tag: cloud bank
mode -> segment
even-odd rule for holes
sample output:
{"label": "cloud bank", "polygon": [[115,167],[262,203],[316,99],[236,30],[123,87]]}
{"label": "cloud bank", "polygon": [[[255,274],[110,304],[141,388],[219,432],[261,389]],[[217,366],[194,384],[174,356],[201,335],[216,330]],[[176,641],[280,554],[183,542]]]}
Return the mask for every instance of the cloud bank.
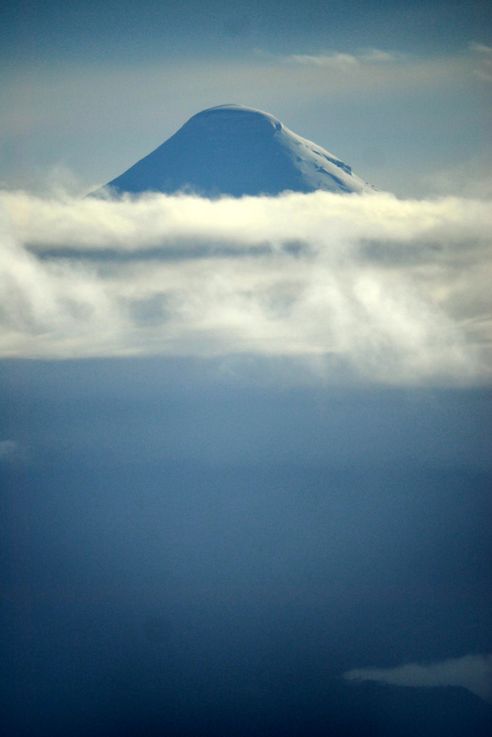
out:
{"label": "cloud bank", "polygon": [[431,687],[456,686],[465,688],[487,702],[492,703],[492,654],[483,655],[467,655],[460,658],[454,658],[431,664],[409,664],[391,668],[372,669],[366,668],[352,670],[343,675],[346,680],[359,681],[363,680],[374,681],[390,685],[413,687]]}
{"label": "cloud bank", "polygon": [[57,198],[44,200],[21,192],[0,194],[3,227],[0,272],[0,356],[57,358],[161,354],[166,355],[215,356],[237,354],[302,358],[327,378],[340,376],[385,383],[490,382],[490,347],[492,312],[490,291],[492,210],[486,201],[451,198],[429,201],[399,200],[386,193],[351,196],[320,192],[269,197],[225,198],[213,201],[189,195],[173,196],[153,195],[115,200]]}

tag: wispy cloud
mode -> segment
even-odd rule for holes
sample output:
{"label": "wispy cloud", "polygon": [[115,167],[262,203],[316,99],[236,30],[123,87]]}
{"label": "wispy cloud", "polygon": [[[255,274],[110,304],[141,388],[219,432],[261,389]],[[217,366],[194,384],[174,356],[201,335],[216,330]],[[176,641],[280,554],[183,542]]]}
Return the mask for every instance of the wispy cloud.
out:
{"label": "wispy cloud", "polygon": [[275,198],[262,197],[211,201],[197,197],[152,195],[115,201],[34,198],[24,193],[4,193],[0,198],[5,224],[1,256],[1,356],[72,357],[76,356],[158,354],[209,356],[231,354],[282,355],[324,362],[326,376],[341,374],[384,383],[479,382],[490,380],[489,350],[492,327],[490,234],[492,230],[491,208],[487,202],[449,198],[433,201],[403,201],[385,193],[351,196],[317,192],[310,195],[290,194]]}
{"label": "wispy cloud", "polygon": [[[297,68],[298,72],[315,78],[324,73],[324,86],[333,90],[361,87],[361,92],[369,87],[390,89],[403,85],[408,91],[417,86],[420,90],[437,85],[460,89],[463,81],[473,75],[488,81],[491,73],[492,47],[482,43],[473,42],[461,51],[449,56],[431,56],[403,53],[397,50],[389,50],[374,48],[345,51],[334,49],[314,53],[302,52],[285,55],[270,54],[258,51],[257,55],[280,67],[290,66],[292,72]],[[337,75],[342,87],[337,87]]]}
{"label": "wispy cloud", "polygon": [[470,45],[470,49],[475,58],[476,65],[474,69],[475,75],[480,79],[487,82],[492,82],[492,47],[482,43],[472,42]]}
{"label": "wispy cloud", "polygon": [[390,685],[413,687],[432,687],[455,686],[462,687],[475,694],[485,701],[492,702],[492,654],[468,655],[458,658],[449,659],[435,663],[423,664],[414,663],[398,666],[394,668],[365,668],[351,670],[344,674],[345,679],[353,681],[374,681]]}
{"label": "wispy cloud", "polygon": [[474,52],[476,52],[480,54],[492,55],[492,46],[487,45],[482,43],[472,42],[470,45],[470,49]]}
{"label": "wispy cloud", "polygon": [[363,52],[353,53],[348,53],[336,51],[330,51],[318,54],[293,54],[283,57],[283,61],[304,65],[309,65],[343,70],[347,70],[358,67],[363,64],[378,64],[391,62],[396,60],[397,56],[393,53],[378,49],[371,49]]}
{"label": "wispy cloud", "polygon": [[8,462],[16,460],[20,457],[21,453],[18,444],[14,440],[10,439],[4,439],[0,441],[0,462]]}

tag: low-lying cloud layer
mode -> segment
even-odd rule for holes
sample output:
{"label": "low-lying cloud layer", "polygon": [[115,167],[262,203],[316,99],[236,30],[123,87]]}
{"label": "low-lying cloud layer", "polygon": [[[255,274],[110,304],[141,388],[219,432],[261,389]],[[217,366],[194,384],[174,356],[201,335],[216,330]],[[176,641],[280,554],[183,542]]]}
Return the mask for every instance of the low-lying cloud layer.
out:
{"label": "low-lying cloud layer", "polygon": [[345,679],[356,681],[374,681],[390,685],[395,685],[411,687],[431,687],[456,686],[465,688],[484,700],[492,703],[492,654],[485,655],[467,655],[460,658],[448,659],[440,662],[428,664],[419,664],[415,663],[398,666],[394,668],[366,668],[351,670],[344,675]]}
{"label": "low-lying cloud layer", "polygon": [[383,192],[354,197],[321,192],[211,201],[193,196],[150,195],[116,201],[95,199],[40,199],[24,193],[0,194],[3,227],[1,256],[0,356],[56,358],[154,354],[204,356],[232,354],[304,357],[327,377],[345,375],[383,383],[483,382],[491,379],[489,366],[492,311],[490,291],[492,214],[489,202],[451,198],[432,201],[403,201]]}

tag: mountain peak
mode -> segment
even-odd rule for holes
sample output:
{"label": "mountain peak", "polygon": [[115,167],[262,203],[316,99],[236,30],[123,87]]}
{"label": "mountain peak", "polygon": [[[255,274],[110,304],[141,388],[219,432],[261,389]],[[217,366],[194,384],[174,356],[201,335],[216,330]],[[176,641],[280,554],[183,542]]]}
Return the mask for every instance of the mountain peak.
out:
{"label": "mountain peak", "polygon": [[218,119],[219,116],[225,119],[229,118],[233,122],[237,122],[240,117],[253,123],[263,121],[275,128],[282,127],[280,121],[271,114],[254,108],[239,104],[229,103],[205,109],[197,113],[190,118],[188,123],[197,119]]}
{"label": "mountain peak", "polygon": [[364,181],[352,173],[351,167],[323,148],[289,130],[279,120],[269,113],[237,104],[226,104],[206,109],[193,115],[171,138],[106,186],[116,193],[153,191],[169,193],[186,191],[205,196],[275,195],[285,191],[311,192],[319,189],[337,192],[361,192],[371,188]]}

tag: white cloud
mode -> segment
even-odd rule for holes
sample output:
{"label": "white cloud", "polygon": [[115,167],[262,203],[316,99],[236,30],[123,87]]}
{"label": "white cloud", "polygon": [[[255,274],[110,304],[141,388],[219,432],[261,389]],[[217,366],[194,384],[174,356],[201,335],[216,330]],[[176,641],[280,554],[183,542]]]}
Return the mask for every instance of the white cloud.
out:
{"label": "white cloud", "polygon": [[358,65],[358,60],[356,55],[338,52],[333,52],[331,53],[319,54],[315,55],[305,54],[293,54],[285,57],[285,61],[301,64],[325,67],[331,67],[337,69],[347,69]]}
{"label": "white cloud", "polygon": [[362,95],[386,92],[392,95],[404,88],[409,95],[416,90],[421,94],[426,89],[435,89],[436,93],[447,89],[462,97],[464,83],[470,85],[471,77],[490,81],[492,73],[492,47],[481,43],[473,42],[460,52],[444,56],[424,56],[374,48],[350,51],[329,50],[312,53],[297,53],[285,55],[275,55],[258,51],[257,55],[276,64],[278,69],[288,66],[290,74],[302,75],[305,89],[311,89],[310,85],[315,82],[318,95],[320,90],[330,94],[345,96],[349,93]]}
{"label": "white cloud", "polygon": [[290,193],[276,198],[260,197],[211,201],[197,197],[152,195],[116,201],[35,198],[24,193],[4,193],[0,197],[5,222],[0,259],[0,319],[2,327],[0,355],[51,358],[151,354],[205,356],[243,354],[300,358],[323,365],[326,378],[341,374],[384,383],[456,382],[467,383],[489,381],[492,308],[490,293],[492,212],[488,202],[450,198],[432,201],[402,201],[384,192],[355,197],[319,192],[308,195]]}
{"label": "white cloud", "polygon": [[492,47],[482,43],[474,42],[470,44],[470,49],[475,57],[477,65],[474,69],[475,76],[483,81],[492,82]]}
{"label": "white cloud", "polygon": [[391,668],[365,668],[352,670],[344,674],[345,679],[355,681],[374,681],[386,684],[410,687],[431,687],[456,686],[465,688],[485,701],[492,702],[492,653],[483,655],[468,655],[458,658],[449,659],[435,663],[425,664],[412,663]]}
{"label": "white cloud", "polygon": [[375,48],[373,48],[361,54],[359,54],[359,58],[364,62],[380,62],[384,63],[394,61],[398,58],[402,58],[393,52],[390,52]]}
{"label": "white cloud", "polygon": [[488,45],[481,43],[476,42],[472,42],[470,45],[470,49],[474,52],[478,53],[479,54],[492,55],[492,47]]}
{"label": "white cloud", "polygon": [[20,453],[18,444],[14,441],[10,439],[0,440],[0,461],[10,461],[14,460],[19,457]]}
{"label": "white cloud", "polygon": [[326,52],[318,54],[293,54],[283,57],[285,61],[303,65],[308,65],[343,70],[349,70],[358,67],[362,64],[376,64],[385,63],[396,60],[396,56],[392,53],[378,49],[369,49],[368,51],[356,53],[347,53],[335,51]]}

